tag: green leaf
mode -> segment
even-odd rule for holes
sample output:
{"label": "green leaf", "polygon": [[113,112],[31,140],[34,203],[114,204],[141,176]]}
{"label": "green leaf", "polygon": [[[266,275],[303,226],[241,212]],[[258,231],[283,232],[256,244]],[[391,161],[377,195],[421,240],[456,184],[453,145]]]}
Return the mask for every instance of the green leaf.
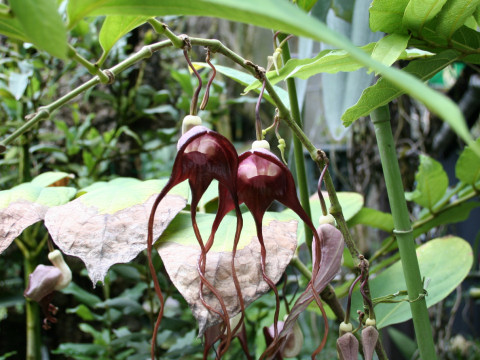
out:
{"label": "green leaf", "polygon": [[351,227],[359,224],[366,225],[371,227],[380,229],[387,232],[391,233],[394,229],[393,218],[391,214],[380,211],[375,209],[364,207],[355,215],[348,221],[348,226]]}
{"label": "green leaf", "polygon": [[[27,37],[20,22],[15,17],[9,18],[0,18],[0,34],[6,35],[8,37],[26,42],[27,41]],[[5,11],[10,8],[4,4],[0,4],[0,9]]]}
{"label": "green leaf", "polygon": [[450,39],[456,30],[460,28],[466,22],[467,18],[471,16],[479,5],[480,4],[480,0],[449,0],[443,8],[436,19],[436,33],[440,36]]}
{"label": "green leaf", "polygon": [[[363,207],[364,203],[364,199],[361,194],[353,192],[337,192],[337,196],[341,206],[346,221],[348,221],[354,217]],[[320,202],[318,198],[318,194],[313,194],[310,198],[311,217],[314,224],[316,224],[322,213]],[[299,246],[304,240],[304,226],[299,226],[297,232],[297,237],[299,240]],[[298,218],[296,214],[290,209],[286,209],[280,213],[288,217]],[[323,194],[327,209],[331,206],[328,194],[324,192]]]}
{"label": "green leaf", "polygon": [[440,11],[446,2],[446,0],[410,0],[405,10],[403,21],[403,25],[407,28],[411,30],[421,30],[425,24],[434,18]]}
{"label": "green leaf", "polygon": [[[430,241],[416,249],[422,277],[430,280],[427,289],[429,295],[425,297],[428,308],[447,297],[467,276],[473,263],[473,252],[467,241],[457,237],[442,237]],[[399,291],[406,290],[406,286],[401,262],[397,262],[370,281],[370,290],[373,298],[394,294]],[[405,302],[399,303],[381,303],[375,306],[375,313],[377,320],[377,328],[383,328],[389,325],[406,321],[412,317],[409,304]],[[352,311],[363,308],[363,303],[357,290],[352,298]]]}
{"label": "green leaf", "polygon": [[[366,116],[371,113],[374,109],[387,104],[394,99],[403,94],[403,91],[399,89],[386,79],[382,78],[374,85],[364,90],[358,102],[347,110],[342,116],[342,120],[345,126],[349,126],[356,120],[361,117]],[[425,59],[419,59],[408,64],[403,70],[415,76],[423,81],[427,80],[441,70],[459,59],[459,53],[453,50],[448,50]]]}
{"label": "green leaf", "polygon": [[410,37],[409,35],[396,34],[392,34],[386,36],[376,43],[375,47],[372,53],[372,58],[382,63],[387,66],[392,65],[401,55],[405,50],[408,44]]}
{"label": "green leaf", "polygon": [[407,33],[403,28],[403,18],[405,10],[410,0],[374,0],[370,7],[370,27],[372,31],[382,31],[388,33]]}
{"label": "green leaf", "polygon": [[317,2],[319,0],[297,0],[296,2],[300,8],[307,12],[309,12],[314,6]]}
{"label": "green leaf", "polygon": [[[224,66],[219,65],[215,65],[216,70],[220,73],[245,86],[255,81],[254,76],[248,73],[231,68]],[[274,88],[281,100],[286,106],[289,110],[290,107],[288,93],[283,89],[279,87],[274,86]],[[206,68],[209,68],[209,64],[196,62],[195,61],[194,66]],[[272,104],[275,104],[267,91],[264,94],[264,98]],[[255,91],[259,94],[259,89]],[[247,91],[243,92],[246,93]]]}
{"label": "green leaf", "polygon": [[[45,224],[53,240],[64,253],[81,258],[84,262],[92,282],[102,281],[112,264],[129,262],[146,248],[148,221],[154,201],[165,185],[167,180],[154,180],[142,181],[131,178],[119,178],[108,182],[100,182],[82,190],[83,195],[64,205],[50,208],[45,216]],[[183,182],[170,191],[160,203],[155,215],[154,238],[158,238],[178,212],[185,207],[187,199],[187,183]]]}
{"label": "green leaf", "polygon": [[141,25],[147,21],[149,17],[143,16],[127,16],[111,15],[106,17],[104,21],[101,29],[99,35],[99,42],[103,50],[103,53],[99,62],[101,64],[107,56],[110,51],[116,42],[121,38],[132,30]]}
{"label": "green leaf", "polygon": [[64,59],[67,59],[67,36],[66,29],[57,8],[57,4],[55,0],[16,0],[10,2],[11,7],[14,14],[21,24],[28,39],[31,42],[37,47],[48,52],[54,56]]}
{"label": "green leaf", "polygon": [[90,292],[83,289],[75,283],[71,282],[65,289],[61,290],[62,293],[72,295],[74,296],[76,300],[87,306],[91,308],[95,307],[102,300],[97,296]]}
{"label": "green leaf", "polygon": [[[473,186],[480,180],[480,160],[479,156],[474,153],[470,147],[466,147],[462,152],[459,157],[457,161],[455,169],[456,177],[460,180],[464,182]],[[480,145],[480,138],[476,139],[476,143]]]}
{"label": "green leaf", "polygon": [[63,179],[72,177],[73,176],[69,174],[64,172],[46,172],[36,176],[33,180],[32,178],[31,184],[38,186],[45,187],[51,186],[53,184]]}
{"label": "green leaf", "polygon": [[[139,15],[148,16],[171,15],[193,15],[217,17],[283,31],[294,35],[307,37],[319,41],[325,42],[337,48],[347,51],[362,64],[380,74],[401,90],[423,102],[431,111],[449,123],[457,134],[480,155],[480,148],[474,144],[462,113],[456,104],[449,98],[429,88],[419,80],[407,73],[391,67],[386,67],[352,44],[349,40],[333,31],[317,20],[286,0],[264,0],[260,3],[255,0],[199,0],[195,1],[187,0],[145,0],[140,3],[136,0],[70,0],[67,9],[71,26],[86,16],[111,15]],[[396,2],[388,1],[390,8],[397,8]]]}
{"label": "green leaf", "polygon": [[389,335],[393,342],[399,350],[404,357],[404,359],[413,359],[414,355],[418,348],[416,342],[402,332],[393,327],[389,327],[387,330]]}
{"label": "green leaf", "polygon": [[[315,58],[291,59],[280,69],[278,74],[274,71],[267,72],[267,77],[272,84],[275,84],[290,77],[297,77],[303,79],[307,79],[317,74],[322,73],[352,72],[362,68],[363,64],[356,60],[344,50],[332,50],[328,49],[320,52]],[[395,59],[406,60],[411,60],[420,57],[424,57],[430,53],[419,50],[407,50],[403,49]],[[369,54],[372,54],[378,43],[371,43],[361,47],[362,50]],[[243,90],[246,93],[253,89],[257,89],[261,85],[260,81],[256,80]],[[385,53],[385,58],[389,57]],[[402,38],[402,35],[397,36]]]}
{"label": "green leaf", "polygon": [[[421,234],[425,233],[433,228],[441,225],[452,224],[464,221],[468,218],[471,211],[476,208],[480,206],[480,202],[466,202],[456,206],[448,209],[436,215],[429,221],[420,226],[414,229],[414,238]],[[423,221],[420,218],[419,221]]]}
{"label": "green leaf", "polygon": [[406,193],[407,200],[414,201],[418,204],[428,209],[432,212],[434,206],[444,195],[448,187],[448,177],[441,164],[429,156],[424,155],[420,155],[420,166],[415,176],[416,184],[415,191]]}

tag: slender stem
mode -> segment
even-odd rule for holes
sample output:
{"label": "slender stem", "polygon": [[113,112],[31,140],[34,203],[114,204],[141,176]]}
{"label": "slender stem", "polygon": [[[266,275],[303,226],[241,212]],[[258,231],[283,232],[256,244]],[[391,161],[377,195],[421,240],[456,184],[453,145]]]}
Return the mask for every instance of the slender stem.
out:
{"label": "slender stem", "polygon": [[77,52],[75,48],[70,45],[68,45],[68,54],[71,59],[79,63],[87,69],[89,73],[93,75],[97,75],[102,83],[108,83],[109,79],[107,75],[99,68],[98,64],[93,64],[84,58]]}
{"label": "slender stem", "polygon": [[[294,135],[293,141],[295,164],[297,183],[299,189],[300,201],[309,218],[311,218],[311,212],[309,199],[308,182],[306,171],[305,160],[303,150],[302,143],[298,137]],[[295,79],[293,77],[286,80],[286,81],[289,98],[291,113],[297,125],[302,129],[302,121],[295,83]],[[287,35],[282,33],[278,35],[281,45],[283,62],[286,63],[291,57],[287,39]],[[306,223],[304,224],[305,240],[308,248],[311,254],[312,240],[313,233]]]}
{"label": "slender stem", "polygon": [[[39,308],[38,304],[34,301],[26,299],[26,345],[26,360],[35,360],[40,359],[40,320]],[[28,283],[29,276],[34,270],[37,264],[36,257],[28,256],[24,258],[24,263],[25,283]]]}
{"label": "slender stem", "polygon": [[[374,126],[383,169],[386,186],[394,223],[396,236],[402,263],[409,299],[413,300],[418,298],[419,294],[423,293],[423,287],[418,260],[416,254],[411,224],[405,198],[397,156],[390,123],[390,115],[388,106],[382,106],[372,112],[371,117]],[[435,360],[436,356],[429,316],[425,298],[422,298],[410,303],[413,321],[421,359]]]}
{"label": "slender stem", "polygon": [[[97,76],[86,82],[52,103],[46,106],[39,108],[37,112],[26,117],[27,122],[17,129],[2,142],[0,142],[0,152],[5,151],[7,145],[11,144],[14,141],[21,135],[35,126],[40,121],[48,119],[53,111],[59,108],[80,94],[92,87],[100,83],[100,78]],[[110,73],[115,76],[141,60],[149,57],[156,51],[165,47],[171,46],[171,42],[168,40],[157,43],[144,47],[138,52],[111,68],[105,71]]]}

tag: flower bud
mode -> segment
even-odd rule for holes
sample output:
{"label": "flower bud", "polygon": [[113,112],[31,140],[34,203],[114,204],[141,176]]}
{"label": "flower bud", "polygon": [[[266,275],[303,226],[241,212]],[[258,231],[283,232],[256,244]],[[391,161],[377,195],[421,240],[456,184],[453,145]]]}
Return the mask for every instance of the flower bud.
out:
{"label": "flower bud", "polygon": [[200,117],[195,115],[186,115],[182,122],[182,135],[189,131],[190,129],[194,127],[202,124],[202,121]]}
{"label": "flower bud", "polygon": [[48,258],[55,267],[60,270],[61,276],[58,280],[55,286],[54,290],[61,290],[68,286],[72,279],[72,274],[70,269],[64,260],[62,253],[58,250],[54,250],[48,254]]}
{"label": "flower bud", "polygon": [[379,335],[377,329],[373,326],[368,326],[362,330],[362,341],[364,356],[365,360],[371,360],[373,359],[373,355],[375,348]]}
{"label": "flower bud", "polygon": [[359,343],[355,336],[351,332],[346,333],[337,339],[337,350],[340,360],[357,360],[358,358]]}

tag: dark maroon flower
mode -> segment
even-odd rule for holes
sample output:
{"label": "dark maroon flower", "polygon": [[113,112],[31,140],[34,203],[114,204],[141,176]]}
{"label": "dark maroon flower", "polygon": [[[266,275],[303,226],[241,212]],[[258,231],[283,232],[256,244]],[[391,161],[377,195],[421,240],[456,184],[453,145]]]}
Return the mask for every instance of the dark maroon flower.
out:
{"label": "dark maroon flower", "polygon": [[[234,242],[234,249],[232,259],[232,269],[235,285],[240,298],[242,298],[239,284],[235,274],[234,259],[236,247],[243,222],[237,200],[236,179],[238,164],[238,156],[234,147],[227,138],[203,126],[194,126],[189,130],[187,125],[187,131],[179,140],[177,146],[177,153],[170,178],[155,201],[150,215],[147,240],[149,264],[156,292],[161,302],[161,307],[154,331],[153,338],[154,340],[163,314],[163,296],[161,292],[151,258],[153,243],[153,223],[156,209],[160,202],[171,189],[178,184],[188,179],[192,195],[191,204],[191,218],[194,231],[201,248],[201,254],[198,264],[199,273],[201,280],[201,285],[199,290],[202,301],[207,308],[220,316],[227,329],[226,349],[231,341],[231,331],[226,308],[220,294],[205,277],[206,253],[213,243],[214,231],[210,237],[206,248],[204,244],[196,222],[196,208],[202,196],[212,181],[216,179],[219,183],[219,195],[227,193],[237,213],[237,236]],[[219,312],[208,305],[203,299],[202,289],[203,285],[207,286],[218,299],[223,313]],[[226,212],[216,216],[214,227],[218,227]],[[152,339],[152,355],[154,350],[154,343]],[[224,203],[221,197],[219,202]],[[243,301],[241,301],[242,307],[243,314]]]}
{"label": "dark maroon flower", "polygon": [[[252,215],[256,225],[257,235],[261,248],[261,263],[263,278],[274,292],[276,297],[276,309],[274,317],[274,341],[278,335],[277,327],[280,302],[277,289],[275,285],[265,272],[266,251],[263,238],[262,225],[263,215],[275,199],[292,210],[312,229],[316,242],[320,245],[320,240],[310,219],[302,207],[297,197],[294,179],[289,169],[272,153],[268,150],[269,146],[266,141],[255,141],[251,150],[240,155],[237,177],[237,191],[239,204],[245,203]],[[234,208],[234,203],[228,195],[226,189],[220,188],[219,208],[216,216],[222,216]],[[320,261],[320,252],[319,250],[314,262],[314,276],[318,273]],[[321,249],[318,245],[315,249]]]}

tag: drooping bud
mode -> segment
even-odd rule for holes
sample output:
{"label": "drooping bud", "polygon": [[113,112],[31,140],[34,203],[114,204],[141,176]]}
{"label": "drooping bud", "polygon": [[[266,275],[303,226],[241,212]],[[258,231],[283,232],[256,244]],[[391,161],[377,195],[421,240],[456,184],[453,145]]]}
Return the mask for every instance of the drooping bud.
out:
{"label": "drooping bud", "polygon": [[355,336],[351,332],[346,333],[337,339],[337,350],[340,360],[357,360],[358,358],[359,343]]}
{"label": "drooping bud", "polygon": [[379,335],[378,330],[373,326],[368,326],[362,330],[362,341],[363,349],[365,360],[372,360],[373,358],[373,354],[375,350],[375,347],[377,343]]}
{"label": "drooping bud", "polygon": [[48,257],[54,266],[46,266],[42,264],[38,265],[33,272],[29,276],[28,286],[24,292],[24,296],[29,299],[39,303],[44,313],[45,317],[43,328],[50,329],[49,323],[55,323],[56,319],[54,316],[58,309],[50,303],[52,301],[54,291],[60,290],[66,287],[71,281],[72,276],[71,271],[63,258],[62,253],[58,250],[54,250],[48,254]]}

